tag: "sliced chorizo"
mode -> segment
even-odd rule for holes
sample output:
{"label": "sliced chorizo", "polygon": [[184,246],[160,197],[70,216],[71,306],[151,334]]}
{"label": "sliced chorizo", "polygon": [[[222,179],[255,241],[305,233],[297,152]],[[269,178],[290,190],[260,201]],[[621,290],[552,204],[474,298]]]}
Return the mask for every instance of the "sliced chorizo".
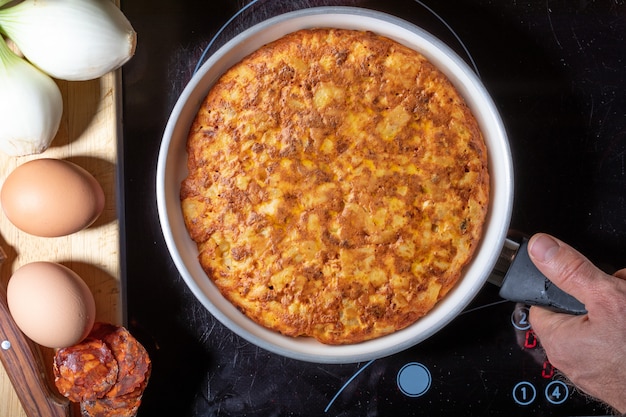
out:
{"label": "sliced chorizo", "polygon": [[94,400],[102,397],[110,391],[118,379],[119,368],[118,363],[109,347],[101,339],[88,338],[78,344],[58,350],[55,355],[53,365],[53,370],[55,378],[55,384],[61,394],[75,402]]}
{"label": "sliced chorizo", "polygon": [[107,397],[112,397],[121,396],[133,392],[136,388],[140,387],[147,378],[151,367],[151,362],[148,354],[146,350],[126,328],[106,323],[96,323],[89,336],[104,341],[114,355],[119,367],[117,381],[107,394]]}

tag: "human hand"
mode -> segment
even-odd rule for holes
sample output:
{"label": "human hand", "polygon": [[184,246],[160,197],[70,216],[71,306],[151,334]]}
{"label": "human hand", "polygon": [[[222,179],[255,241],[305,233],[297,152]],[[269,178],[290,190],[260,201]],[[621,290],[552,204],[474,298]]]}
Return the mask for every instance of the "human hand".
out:
{"label": "human hand", "polygon": [[540,271],[556,285],[582,302],[589,314],[578,316],[557,313],[538,307],[531,307],[529,320],[552,365],[560,371],[584,392],[607,403],[621,413],[626,413],[626,269],[619,270],[614,276],[606,274],[593,265],[587,258],[562,241],[545,234],[537,234],[531,238],[528,245],[530,258]]}

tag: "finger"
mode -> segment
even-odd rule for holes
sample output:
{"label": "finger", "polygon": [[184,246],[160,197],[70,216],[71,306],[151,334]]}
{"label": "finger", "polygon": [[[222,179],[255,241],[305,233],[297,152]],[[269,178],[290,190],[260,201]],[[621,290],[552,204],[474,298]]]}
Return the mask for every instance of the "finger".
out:
{"label": "finger", "polygon": [[535,332],[539,335],[550,334],[552,333],[548,331],[555,325],[555,321],[559,318],[557,314],[549,310],[535,306],[531,306],[529,310],[529,321],[531,326]]}
{"label": "finger", "polygon": [[539,306],[531,306],[529,310],[529,314],[528,318],[531,326],[536,332],[539,335],[554,334],[556,329],[563,325],[566,326],[570,326],[574,323],[586,320],[583,316],[574,315],[558,312]]}
{"label": "finger", "polygon": [[559,288],[575,297],[585,305],[600,296],[608,275],[597,268],[584,256],[567,244],[547,234],[536,234],[529,240],[528,249],[530,258],[540,271]]}
{"label": "finger", "polygon": [[560,336],[561,329],[571,329],[572,321],[581,317],[558,313],[541,307],[535,306],[531,306],[529,312],[529,321],[531,326],[541,343],[546,347],[553,347],[555,340],[557,344]]}
{"label": "finger", "polygon": [[614,273],[613,275],[618,278],[626,280],[626,268],[619,270]]}

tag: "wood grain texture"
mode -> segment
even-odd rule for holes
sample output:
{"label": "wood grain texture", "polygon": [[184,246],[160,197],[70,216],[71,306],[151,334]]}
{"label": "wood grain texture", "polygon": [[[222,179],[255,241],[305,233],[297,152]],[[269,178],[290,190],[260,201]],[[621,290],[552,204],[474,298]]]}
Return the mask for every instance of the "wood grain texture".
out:
{"label": "wood grain texture", "polygon": [[[96,320],[121,324],[122,312],[120,289],[119,246],[119,226],[116,209],[117,118],[118,85],[119,71],[105,75],[100,79],[82,82],[57,81],[63,95],[64,111],[59,131],[50,148],[42,154],[24,157],[9,157],[0,153],[0,184],[18,166],[30,160],[44,157],[70,160],[86,169],[96,178],[103,188],[106,200],[104,211],[95,223],[85,230],[68,236],[56,238],[44,238],[28,235],[15,227],[0,212],[0,244],[7,254],[8,259],[0,269],[0,283],[4,289],[13,272],[22,265],[36,261],[49,261],[61,263],[73,270],[84,279],[94,295],[97,311]],[[24,411],[4,368],[0,366],[0,416],[22,417],[31,416]],[[47,348],[41,349],[47,379],[51,380],[53,351]],[[3,330],[6,323],[0,322]]]}

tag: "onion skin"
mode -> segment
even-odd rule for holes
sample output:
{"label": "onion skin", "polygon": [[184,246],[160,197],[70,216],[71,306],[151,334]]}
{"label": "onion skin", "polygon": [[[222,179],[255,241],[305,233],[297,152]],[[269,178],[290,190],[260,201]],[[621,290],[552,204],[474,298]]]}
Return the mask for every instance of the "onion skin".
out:
{"label": "onion skin", "polygon": [[0,10],[0,29],[8,38],[12,39],[29,61],[54,78],[72,81],[81,81],[94,79],[120,67],[135,54],[137,35],[130,23],[120,9],[111,0],[24,0],[10,7]]}
{"label": "onion skin", "polygon": [[0,151],[12,156],[21,156],[41,153],[47,149],[57,133],[60,123],[63,110],[63,104],[61,92],[52,78],[12,52],[0,35],[0,103]]}

